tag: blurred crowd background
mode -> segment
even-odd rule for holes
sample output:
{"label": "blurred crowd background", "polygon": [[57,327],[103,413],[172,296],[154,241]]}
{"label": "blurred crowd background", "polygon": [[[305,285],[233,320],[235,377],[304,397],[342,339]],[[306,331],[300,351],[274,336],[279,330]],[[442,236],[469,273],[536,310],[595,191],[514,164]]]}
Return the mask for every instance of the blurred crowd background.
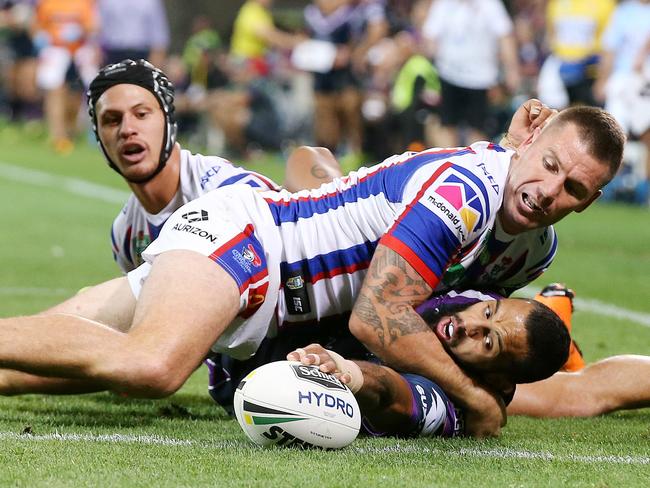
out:
{"label": "blurred crowd background", "polygon": [[84,91],[101,66],[127,58],[145,58],[163,69],[176,85],[180,136],[190,148],[241,160],[261,151],[284,153],[299,143],[329,147],[350,169],[408,150],[461,145],[481,139],[499,140],[516,106],[533,96],[558,109],[574,104],[602,105],[618,119],[629,134],[625,165],[604,196],[608,199],[648,205],[650,166],[650,0],[275,0],[220,1],[180,0],[0,0],[0,118],[7,124],[44,123],[53,150],[65,154],[87,138],[88,123],[84,105]]}

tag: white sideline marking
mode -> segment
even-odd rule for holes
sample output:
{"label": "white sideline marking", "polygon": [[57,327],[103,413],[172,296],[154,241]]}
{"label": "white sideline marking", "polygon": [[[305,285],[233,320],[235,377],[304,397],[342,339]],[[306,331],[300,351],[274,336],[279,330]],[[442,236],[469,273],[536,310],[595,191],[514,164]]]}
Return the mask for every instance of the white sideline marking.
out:
{"label": "white sideline marking", "polygon": [[[588,299],[576,297],[574,303],[577,309],[620,320],[628,320],[646,327],[650,327],[650,314],[631,310],[594,299]],[[531,286],[526,286],[518,292],[527,297],[532,298],[539,290]]]}
{"label": "white sideline marking", "polygon": [[124,203],[130,194],[129,192],[122,190],[76,178],[61,176],[37,170],[17,166],[0,161],[0,177],[11,181],[29,184],[44,187],[61,189],[70,193],[110,203]]}
{"label": "white sideline marking", "polygon": [[[503,448],[456,448],[445,449],[398,445],[382,448],[350,446],[346,451],[353,451],[361,454],[368,453],[378,454],[385,453],[414,453],[464,457],[510,459],[527,459],[560,462],[572,462],[588,464],[650,465],[650,457],[642,456],[586,455],[560,455],[547,452],[541,452]],[[253,444],[244,444],[236,441],[202,442],[185,439],[178,439],[153,435],[134,435],[112,434],[99,435],[87,434],[64,434],[58,433],[39,435],[25,434],[21,435],[13,432],[0,432],[0,440],[10,440],[30,442],[55,441],[62,442],[78,442],[132,444],[166,446],[197,447],[203,449],[224,449],[233,448],[240,449],[246,445],[253,449]]]}

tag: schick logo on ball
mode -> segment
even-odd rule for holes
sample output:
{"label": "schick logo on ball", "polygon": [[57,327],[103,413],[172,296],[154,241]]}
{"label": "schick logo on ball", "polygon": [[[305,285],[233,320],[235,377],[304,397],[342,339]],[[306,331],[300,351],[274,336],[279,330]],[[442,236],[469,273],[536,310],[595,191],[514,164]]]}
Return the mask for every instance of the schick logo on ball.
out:
{"label": "schick logo on ball", "polygon": [[325,373],[319,370],[318,367],[301,365],[290,365],[295,375],[300,379],[315,383],[330,389],[345,390],[346,388],[335,376]]}
{"label": "schick logo on ball", "polygon": [[326,407],[335,410],[339,410],[350,418],[353,418],[354,414],[354,407],[342,399],[327,393],[320,393],[313,391],[298,391],[298,404],[306,403],[320,407]]}

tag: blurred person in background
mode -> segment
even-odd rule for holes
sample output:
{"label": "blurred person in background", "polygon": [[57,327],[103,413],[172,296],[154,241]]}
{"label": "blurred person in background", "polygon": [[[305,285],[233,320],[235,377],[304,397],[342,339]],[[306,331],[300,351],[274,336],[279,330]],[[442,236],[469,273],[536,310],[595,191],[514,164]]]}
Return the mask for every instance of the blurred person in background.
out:
{"label": "blurred person in background", "polygon": [[314,125],[314,136],[316,145],[326,147],[334,152],[342,151],[344,143],[348,144],[350,153],[359,155],[362,148],[361,92],[352,69],[352,55],[355,21],[354,9],[349,0],[314,0],[304,11],[306,28],[312,39],[333,44],[336,49],[336,55],[330,68],[313,74],[313,82],[315,102]]}
{"label": "blurred person in background", "polygon": [[290,50],[301,41],[302,37],[280,30],[275,26],[272,14],[270,9],[274,0],[247,0],[239,10],[233,25],[233,31],[230,44],[230,52],[233,57],[241,62],[247,62],[259,77],[269,75],[270,68],[267,56],[273,49]]}
{"label": "blurred person in background", "polygon": [[50,139],[55,151],[66,154],[74,148],[72,140],[75,135],[77,118],[84,87],[88,86],[98,69],[98,52],[95,40],[97,28],[97,12],[94,0],[41,0],[37,3],[34,27],[34,42],[39,54],[37,73],[37,84],[44,92],[44,107]]}
{"label": "blurred person in background", "polygon": [[541,101],[560,109],[570,104],[597,105],[592,89],[596,76],[598,62],[601,51],[601,41],[602,35],[616,5],[615,0],[550,0],[547,5],[546,15],[547,29],[547,39],[551,54],[546,60],[539,77],[538,91]]}
{"label": "blurred person in background", "polygon": [[155,65],[161,66],[164,62],[170,42],[170,36],[169,25],[163,0],[97,0],[99,10],[100,22],[99,37],[104,56],[103,64],[112,64],[128,58],[135,59],[145,58]]}
{"label": "blurred person in background", "polygon": [[497,0],[436,0],[432,4],[422,29],[422,33],[439,74],[441,85],[441,102],[439,110],[442,125],[439,136],[439,144],[444,147],[458,146],[462,144],[461,129],[466,125],[468,129],[467,139],[471,141],[487,139],[485,123],[489,112],[488,90],[499,84],[499,67],[503,66],[504,83],[510,93],[514,94],[519,90],[520,79],[516,45],[513,33],[513,24],[501,1]]}
{"label": "blurred person in background", "polygon": [[[609,188],[609,192],[616,191],[619,186],[631,187],[633,202],[644,204],[649,203],[650,189],[649,180],[650,176],[650,0],[631,0],[618,5],[603,36],[603,52],[599,67],[598,78],[594,88],[595,96],[618,121],[633,139],[638,139],[645,150],[641,152],[641,171],[635,171],[630,168],[629,176],[633,181],[627,183],[622,179],[616,179]],[[631,153],[629,143],[627,149]],[[642,155],[645,151],[645,161]],[[606,196],[613,196],[606,192]]]}
{"label": "blurred person in background", "polygon": [[10,118],[11,122],[23,119],[33,111],[39,99],[39,94],[35,83],[37,62],[36,53],[31,37],[30,30],[33,14],[32,2],[3,0],[0,4],[0,38],[4,38],[8,51],[8,66],[6,74],[6,86]]}

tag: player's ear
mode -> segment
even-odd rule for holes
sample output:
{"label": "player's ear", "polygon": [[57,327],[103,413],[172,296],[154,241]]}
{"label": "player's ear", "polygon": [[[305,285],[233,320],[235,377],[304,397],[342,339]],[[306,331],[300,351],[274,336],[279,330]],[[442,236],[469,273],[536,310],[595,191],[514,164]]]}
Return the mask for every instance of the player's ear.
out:
{"label": "player's ear", "polygon": [[577,213],[583,212],[588,207],[602,195],[602,190],[599,190],[593,195],[584,203],[578,207],[575,211]]}

